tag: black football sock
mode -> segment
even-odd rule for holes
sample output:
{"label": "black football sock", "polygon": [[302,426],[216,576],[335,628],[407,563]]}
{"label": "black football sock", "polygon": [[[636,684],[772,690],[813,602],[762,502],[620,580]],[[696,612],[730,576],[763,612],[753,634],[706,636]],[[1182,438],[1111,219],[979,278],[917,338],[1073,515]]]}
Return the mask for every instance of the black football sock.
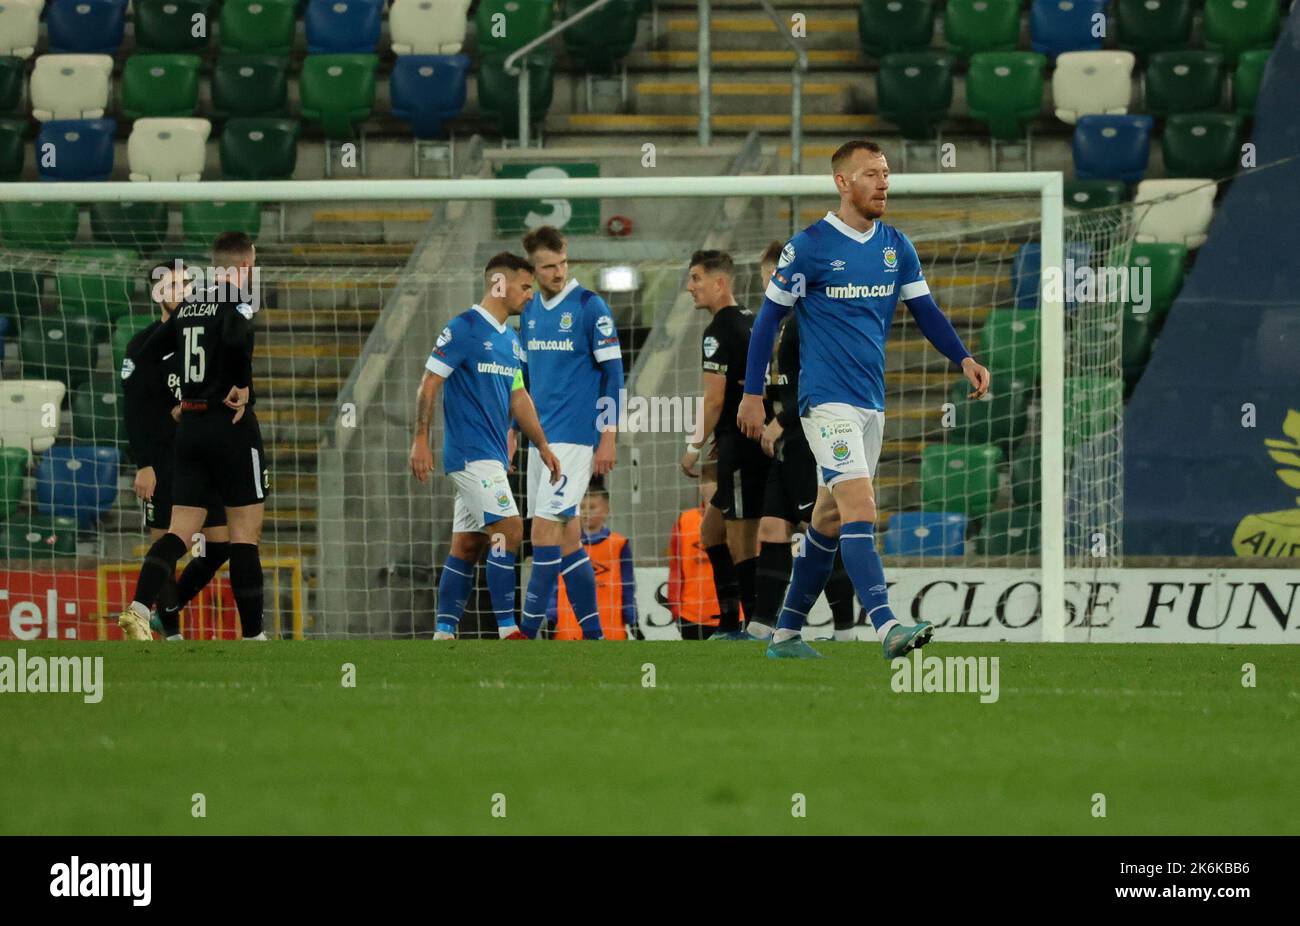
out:
{"label": "black football sock", "polygon": [[756,575],[758,559],[755,555],[747,559],[735,564],[735,570],[744,616],[747,621],[756,613]]}
{"label": "black football sock", "polygon": [[740,630],[740,592],[735,569],[726,542],[707,547],[705,551],[711,564],[716,593],[720,611],[720,622],[716,631],[722,633]]}
{"label": "black football sock", "polygon": [[235,599],[244,639],[254,637],[263,632],[263,572],[257,545],[242,543],[230,543],[230,581],[232,594]]}
{"label": "black football sock", "polygon": [[179,635],[180,631],[179,609],[177,605],[177,584],[174,573],[164,577],[164,583],[159,591],[156,603],[156,609],[163,628],[163,635],[167,637]]}
{"label": "black football sock", "polygon": [[152,545],[145,557],[137,582],[132,601],[139,603],[146,609],[151,609],[158,599],[159,593],[169,576],[174,577],[176,563],[186,551],[186,545],[182,539],[175,534],[167,533]]}
{"label": "black football sock", "polygon": [[854,588],[852,582],[844,568],[842,559],[837,551],[831,575],[827,582],[824,593],[832,612],[835,631],[846,631],[852,628],[855,622],[854,607]]}
{"label": "black football sock", "polygon": [[793,562],[792,550],[789,543],[765,542],[760,545],[755,578],[756,585],[755,610],[752,620],[770,627],[775,627],[789,581]]}
{"label": "black football sock", "polygon": [[211,580],[219,569],[230,557],[230,544],[226,542],[206,542],[204,549],[204,555],[193,557],[182,572],[177,584],[177,610],[187,605]]}

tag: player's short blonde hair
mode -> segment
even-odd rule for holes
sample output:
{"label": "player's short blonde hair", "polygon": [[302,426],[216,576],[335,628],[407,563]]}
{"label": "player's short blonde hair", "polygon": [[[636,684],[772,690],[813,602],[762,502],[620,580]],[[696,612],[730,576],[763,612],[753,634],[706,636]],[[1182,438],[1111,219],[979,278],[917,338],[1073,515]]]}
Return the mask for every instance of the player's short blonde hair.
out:
{"label": "player's short blonde hair", "polygon": [[864,150],[879,155],[883,155],[883,150],[879,144],[866,139],[854,139],[843,144],[831,155],[831,164],[833,174],[839,173],[848,160],[858,151]]}

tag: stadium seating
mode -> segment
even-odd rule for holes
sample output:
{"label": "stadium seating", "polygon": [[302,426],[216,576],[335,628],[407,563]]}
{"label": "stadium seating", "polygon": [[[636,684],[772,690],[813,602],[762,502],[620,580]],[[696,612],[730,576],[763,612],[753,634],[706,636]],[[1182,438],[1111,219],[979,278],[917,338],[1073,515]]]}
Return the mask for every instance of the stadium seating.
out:
{"label": "stadium seating", "polygon": [[934,0],[861,0],[858,15],[858,27],[861,46],[868,55],[879,58],[890,52],[922,48],[929,45],[931,41],[935,16]]}
{"label": "stadium seating", "polygon": [[955,381],[949,391],[948,400],[956,410],[956,423],[951,433],[954,440],[966,444],[1004,444],[1019,438],[1024,434],[1028,424],[1029,395],[1032,388],[1032,382],[1001,376],[996,384],[980,399],[969,399],[970,385],[964,380]]}
{"label": "stadium seating", "polygon": [[120,87],[123,115],[128,119],[147,117],[179,118],[193,115],[198,104],[200,57],[192,54],[147,54],[128,57],[123,69]]}
{"label": "stadium seating", "polygon": [[291,179],[296,165],[300,125],[297,120],[278,118],[256,118],[246,117],[228,120],[219,142],[222,177],[227,180],[277,180]]}
{"label": "stadium seating", "polygon": [[303,116],[307,121],[319,122],[326,138],[336,140],[354,138],[354,124],[368,118],[374,104],[377,57],[372,54],[338,54],[334,55],[309,55],[304,61],[299,83]]}
{"label": "stadium seating", "polygon": [[0,559],[16,560],[31,559],[46,559],[75,556],[77,552],[76,543],[77,524],[74,519],[63,517],[50,517],[34,515],[21,516],[0,524]]}
{"label": "stadium seating", "polygon": [[[478,103],[482,113],[495,121],[501,134],[506,137],[518,137],[518,77],[504,73],[505,54],[480,57],[477,78]],[[552,102],[554,86],[554,61],[548,49],[539,49],[537,53],[528,56],[530,117],[533,124],[539,123],[545,116]]]}
{"label": "stadium seating", "polygon": [[1146,110],[1157,117],[1176,113],[1208,111],[1219,109],[1224,79],[1224,56],[1217,52],[1184,50],[1157,53],[1151,56],[1144,78]]}
{"label": "stadium seating", "polygon": [[1220,113],[1197,113],[1172,115],[1166,121],[1161,137],[1162,150],[1166,174],[1170,177],[1198,177],[1221,178],[1234,172],[1241,152],[1239,148],[1240,120],[1237,115]]}
{"label": "stadium seating", "polygon": [[1010,470],[1012,501],[1018,505],[1038,505],[1041,497],[1041,458],[1037,442],[1031,437],[1013,448]]}
{"label": "stadium seating", "polygon": [[1135,63],[1135,55],[1126,51],[1085,51],[1064,53],[1058,56],[1052,78],[1052,92],[1056,118],[1073,126],[1081,116],[1100,114],[1127,114],[1132,94],[1132,76]]}
{"label": "stadium seating", "polygon": [[88,379],[95,359],[96,346],[100,338],[101,324],[93,318],[65,313],[51,313],[25,321],[19,339],[21,363],[24,379],[57,380],[73,390]]}
{"label": "stadium seating", "polygon": [[130,249],[96,248],[78,248],[65,252],[56,273],[56,280],[62,311],[70,315],[81,315],[105,322],[130,312],[135,285],[137,254]]}
{"label": "stadium seating", "polygon": [[0,446],[0,521],[9,518],[18,508],[22,500],[24,484],[30,454],[28,450],[20,447]]}
{"label": "stadium seating", "polygon": [[972,547],[977,554],[988,556],[1014,556],[1037,555],[1040,550],[1040,529],[1038,511],[1028,508],[992,511],[982,521],[979,532],[972,538]]}
{"label": "stadium seating", "polygon": [[419,139],[446,138],[445,124],[459,116],[465,104],[467,71],[470,63],[466,55],[405,55],[397,59],[390,77],[390,92],[393,116],[411,123],[412,134]]}
{"label": "stadium seating", "polygon": [[1279,27],[1279,4],[1274,0],[1205,0],[1202,23],[1206,47],[1221,51],[1229,65],[1235,64],[1240,53],[1250,49],[1271,48]]}
{"label": "stadium seating", "polygon": [[1066,447],[1071,447],[1113,432],[1122,425],[1122,396],[1123,384],[1105,375],[1078,375],[1066,377],[1064,383],[1064,428]]}
{"label": "stadium seating", "polygon": [[1065,204],[1068,208],[1080,210],[1111,207],[1123,203],[1127,197],[1126,185],[1119,181],[1105,180],[1074,180],[1065,182],[1064,196]]}
{"label": "stadium seating", "polygon": [[5,411],[0,416],[0,446],[21,449],[28,453],[42,453],[52,446],[59,429],[60,411],[68,387],[60,380],[41,380],[30,379],[0,380],[0,408]]}
{"label": "stadium seating", "polygon": [[103,116],[108,106],[110,94],[110,78],[113,68],[113,58],[106,54],[53,54],[37,57],[31,77],[30,94],[33,117],[40,121],[56,119],[95,119]]}
{"label": "stadium seating", "polygon": [[309,54],[356,54],[373,52],[377,47],[380,35],[383,5],[364,0],[311,0],[306,9],[304,20]]}
{"label": "stadium seating", "polygon": [[[615,73],[635,43],[639,17],[636,0],[613,0],[600,9],[574,24],[562,34],[570,62],[578,72],[594,74],[610,74]],[[565,20],[591,5],[595,0],[561,0],[560,17]]]}
{"label": "stadium seating", "polygon": [[187,118],[146,118],[135,121],[128,142],[128,158],[131,181],[197,181],[201,178],[206,158],[205,144],[212,127],[207,119]]}
{"label": "stadium seating", "polygon": [[1253,49],[1241,53],[1233,77],[1233,96],[1234,106],[1238,114],[1249,117],[1253,116],[1265,70],[1271,51],[1267,49]]}
{"label": "stadium seating", "polygon": [[1039,346],[1040,316],[1035,312],[1028,312],[1011,309],[993,309],[978,335],[979,357],[988,368],[998,370],[999,377],[1032,384],[1037,381],[1039,366]]}
{"label": "stadium seating", "polygon": [[116,375],[120,375],[126,354],[126,349],[133,337],[140,331],[148,327],[155,320],[153,316],[140,313],[120,316],[115,323],[110,341],[113,359],[113,368]]}
{"label": "stadium seating", "polygon": [[993,138],[1002,141],[1018,141],[1024,138],[1026,126],[1040,114],[1042,107],[1043,75],[1047,60],[1041,54],[1026,52],[983,52],[972,55],[966,81],[967,101],[971,117],[986,124]]}
{"label": "stadium seating", "polygon": [[22,59],[31,57],[39,41],[39,27],[43,6],[43,0],[12,0],[0,6],[0,55],[11,56]]}
{"label": "stadium seating", "polygon": [[293,47],[296,24],[296,13],[293,0],[226,0],[222,4],[219,21],[221,49],[223,53],[288,55]]}
{"label": "stadium seating", "polygon": [[0,119],[0,181],[15,181],[20,179],[25,161],[27,121],[18,119]]}
{"label": "stadium seating", "polygon": [[1182,244],[1146,242],[1132,244],[1126,266],[1149,272],[1149,286],[1144,294],[1149,300],[1150,313],[1159,321],[1163,320],[1182,286],[1187,256],[1187,247]]}
{"label": "stadium seating", "polygon": [[249,55],[223,55],[215,63],[210,85],[213,110],[220,116],[282,116],[288,111],[288,83],[289,59],[269,54]]}
{"label": "stadium seating", "polygon": [[1128,115],[1124,116],[1095,115],[1082,117],[1077,122],[1073,140],[1072,152],[1076,177],[1080,179],[1108,179],[1134,183],[1142,179],[1148,165],[1153,119],[1149,116]]}
{"label": "stadium seating", "polygon": [[50,181],[104,181],[109,179],[113,170],[116,123],[113,119],[91,119],[87,120],[51,120],[42,124],[35,143],[36,158],[40,179]]}
{"label": "stadium seating", "polygon": [[[1106,0],[1033,0],[1030,13],[1031,49],[1052,58],[1062,53],[1073,51],[1100,50],[1105,32]],[[1101,29],[1096,28],[1100,15]]]}
{"label": "stadium seating", "polygon": [[1156,332],[1157,322],[1150,313],[1140,314],[1126,312],[1122,324],[1122,345],[1121,362],[1126,391],[1139,380],[1149,359]]}
{"label": "stadium seating", "polygon": [[953,58],[945,53],[934,51],[888,53],[882,60],[877,77],[877,95],[880,116],[898,126],[905,139],[929,139],[935,135],[936,126],[946,118],[953,99]]}
{"label": "stadium seating", "polygon": [[[1026,243],[1018,248],[1013,258],[1012,269],[1013,305],[1018,309],[1037,309],[1039,305],[1039,291],[1041,287],[1041,245],[1035,241]],[[1073,262],[1076,267],[1091,265],[1092,249],[1088,242],[1066,241],[1063,250],[1065,259]],[[1073,289],[1064,294],[1067,308],[1073,308]]]}
{"label": "stadium seating", "polygon": [[71,395],[70,410],[74,442],[94,445],[116,447],[120,453],[127,440],[122,422],[124,414],[119,387],[120,377],[116,373],[105,376],[92,376],[88,382]]}
{"label": "stadium seating", "polygon": [[549,3],[525,3],[518,0],[481,0],[476,11],[476,44],[480,56],[507,54],[527,44],[550,29],[553,24],[553,5]]}
{"label": "stadium seating", "polygon": [[0,115],[18,114],[22,104],[23,88],[25,73],[25,66],[22,58],[11,56],[0,56]]}
{"label": "stadium seating", "polygon": [[881,537],[884,554],[898,556],[961,556],[964,551],[964,543],[967,520],[965,514],[953,512],[897,512],[890,517],[887,529]]}
{"label": "stadium seating", "polygon": [[244,201],[240,202],[188,202],[182,205],[182,229],[184,240],[198,246],[204,246],[225,231],[242,231],[255,239],[259,236],[261,225],[261,203]]}
{"label": "stadium seating", "polygon": [[978,52],[1001,51],[1015,51],[1020,33],[1020,0],[948,0],[944,9],[944,37],[950,51],[961,58],[967,58]]}
{"label": "stadium seating", "polygon": [[461,52],[466,31],[469,0],[394,0],[390,8],[389,23],[392,50],[397,55],[453,55]]}
{"label": "stadium seating", "polygon": [[998,485],[998,465],[1004,456],[1000,448],[990,445],[951,445],[929,444],[923,451],[920,471],[922,506],[930,511],[947,510],[963,513],[969,517],[979,517],[991,508],[996,497]]}
{"label": "stadium seating", "polygon": [[25,201],[0,203],[0,241],[8,247],[53,250],[65,248],[76,238],[79,221],[79,211],[76,203],[39,203]]}
{"label": "stadium seating", "polygon": [[38,510],[45,515],[73,518],[82,529],[89,528],[112,507],[117,495],[118,450],[114,447],[100,446],[55,445],[42,456],[36,467],[36,498]]}
{"label": "stadium seating", "polygon": [[[160,53],[201,52],[208,47],[211,33],[210,0],[134,0],[133,11],[134,33],[137,51]],[[205,25],[202,30],[193,28],[197,21]]]}
{"label": "stadium seating", "polygon": [[116,54],[123,41],[128,0],[52,0],[45,9],[50,52],[56,54]]}
{"label": "stadium seating", "polygon": [[96,241],[122,248],[131,248],[138,252],[147,252],[161,247],[168,234],[168,209],[165,203],[148,202],[136,203],[98,202],[90,205],[89,214],[92,236]]}
{"label": "stadium seating", "polygon": [[1116,0],[1116,27],[1119,45],[1143,57],[1154,52],[1188,48],[1190,41],[1193,13],[1193,0]]}
{"label": "stadium seating", "polygon": [[1186,179],[1145,180],[1138,185],[1134,200],[1135,204],[1146,204],[1145,208],[1137,209],[1137,241],[1180,244],[1194,250],[1204,243],[1212,216],[1216,185],[1205,179]]}

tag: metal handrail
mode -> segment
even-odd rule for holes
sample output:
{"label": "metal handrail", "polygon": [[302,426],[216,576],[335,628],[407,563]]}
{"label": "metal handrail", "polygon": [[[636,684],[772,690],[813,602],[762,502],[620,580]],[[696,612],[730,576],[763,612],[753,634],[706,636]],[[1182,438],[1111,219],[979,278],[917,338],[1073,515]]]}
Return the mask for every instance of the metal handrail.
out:
{"label": "metal handrail", "polygon": [[802,159],[802,97],[803,75],[808,69],[808,56],[804,49],[788,31],[776,10],[768,0],[757,0],[774,24],[779,34],[795,54],[796,59],[792,69],[791,128],[791,173],[796,174],[801,173]]}
{"label": "metal handrail", "polygon": [[[584,18],[607,5],[613,0],[597,0],[590,5],[518,49],[507,57],[503,66],[506,73],[518,77],[519,140],[521,147],[527,147],[529,142],[530,128],[530,77],[526,62],[527,55]],[[525,58],[525,66],[519,67],[517,63],[521,58]]]}

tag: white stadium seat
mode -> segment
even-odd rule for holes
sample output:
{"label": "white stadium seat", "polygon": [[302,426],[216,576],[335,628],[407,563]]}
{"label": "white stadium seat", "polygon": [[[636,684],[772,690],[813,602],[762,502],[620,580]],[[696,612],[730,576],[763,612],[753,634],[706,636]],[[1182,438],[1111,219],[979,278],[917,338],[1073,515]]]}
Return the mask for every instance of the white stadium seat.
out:
{"label": "white stadium seat", "polygon": [[27,58],[32,56],[38,43],[39,23],[45,0],[4,0],[0,5],[0,55]]}
{"label": "white stadium seat", "polygon": [[108,106],[113,60],[112,56],[91,54],[58,54],[37,56],[31,78],[30,91],[33,116],[41,122],[56,119],[92,119],[102,117]]}
{"label": "white stadium seat", "polygon": [[211,131],[211,124],[207,119],[193,118],[141,118],[134,122],[128,142],[129,177],[131,181],[197,181],[201,179],[206,160],[206,143]]}
{"label": "white stadium seat", "polygon": [[31,452],[43,452],[53,445],[59,429],[59,413],[66,391],[65,385],[57,381],[33,380],[0,380],[0,445],[7,447],[21,447],[27,450],[30,458]]}
{"label": "white stadium seat", "polygon": [[1072,126],[1083,115],[1127,114],[1132,97],[1132,76],[1135,65],[1135,56],[1130,51],[1069,51],[1058,56],[1052,78],[1052,92],[1056,118]]}
{"label": "white stadium seat", "polygon": [[466,33],[469,0],[395,0],[389,12],[389,28],[393,52],[398,55],[419,54],[455,54],[461,51]]}
{"label": "white stadium seat", "polygon": [[1141,181],[1138,185],[1134,200],[1138,225],[1136,236],[1138,241],[1182,244],[1191,249],[1200,247],[1207,240],[1207,233],[1212,217],[1217,185],[1210,179],[1162,179]]}

